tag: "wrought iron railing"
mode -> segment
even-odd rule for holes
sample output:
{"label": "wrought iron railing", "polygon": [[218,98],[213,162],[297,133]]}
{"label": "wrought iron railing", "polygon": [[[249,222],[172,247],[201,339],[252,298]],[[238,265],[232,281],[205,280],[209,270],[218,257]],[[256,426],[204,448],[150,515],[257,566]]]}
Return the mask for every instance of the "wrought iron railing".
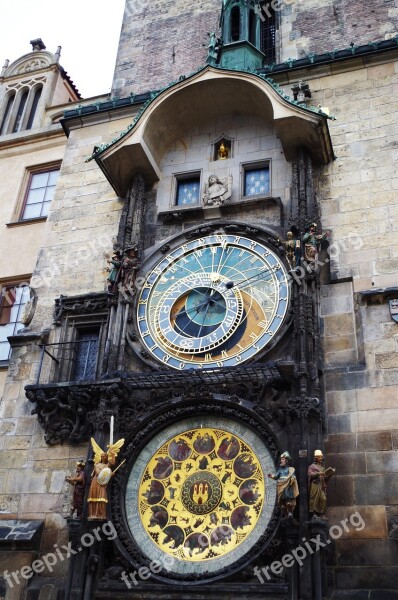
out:
{"label": "wrought iron railing", "polygon": [[95,380],[97,376],[98,342],[98,338],[85,339],[68,342],[63,342],[40,345],[41,353],[36,380],[36,385],[43,383],[56,383],[72,381],[82,381]]}

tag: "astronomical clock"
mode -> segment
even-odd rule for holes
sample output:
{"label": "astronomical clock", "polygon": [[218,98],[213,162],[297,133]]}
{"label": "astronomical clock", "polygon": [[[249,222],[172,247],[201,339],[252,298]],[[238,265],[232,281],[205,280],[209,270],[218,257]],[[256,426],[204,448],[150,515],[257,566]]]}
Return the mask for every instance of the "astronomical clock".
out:
{"label": "astronomical clock", "polygon": [[229,367],[238,365],[252,359],[268,347],[280,330],[286,315],[289,302],[289,289],[286,270],[278,256],[270,249],[261,243],[242,236],[222,234],[215,234],[189,241],[179,246],[159,261],[149,273],[138,300],[137,317],[138,330],[143,344],[152,357],[172,368],[180,370]]}
{"label": "astronomical clock", "polygon": [[[245,420],[218,405],[216,399],[201,412],[193,403],[191,414],[183,397],[186,414],[176,414],[171,405],[160,426],[148,426],[140,444],[136,444],[130,455],[123,484],[123,513],[131,544],[147,560],[158,562],[171,578],[208,580],[242,567],[255,550],[264,546],[275,510],[276,484],[266,476],[275,470],[275,444],[271,453],[268,445],[269,439],[256,421],[256,414]],[[186,375],[208,371],[218,373],[252,363],[266,353],[283,334],[290,298],[288,273],[280,257],[262,241],[239,235],[215,232],[198,238],[192,238],[149,260],[144,283],[137,298],[135,323],[145,354],[173,379],[173,372],[180,371]]]}

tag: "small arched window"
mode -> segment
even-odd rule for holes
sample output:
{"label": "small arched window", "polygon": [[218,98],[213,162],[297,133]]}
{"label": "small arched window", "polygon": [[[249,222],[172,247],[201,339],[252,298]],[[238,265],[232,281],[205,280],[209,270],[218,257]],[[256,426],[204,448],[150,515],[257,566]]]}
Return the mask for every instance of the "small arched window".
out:
{"label": "small arched window", "polygon": [[22,92],[22,93],[19,104],[12,131],[12,133],[18,132],[22,119],[29,92],[28,88]]}
{"label": "small arched window", "polygon": [[32,128],[33,123],[37,108],[41,96],[42,90],[42,86],[38,86],[35,90],[33,99],[27,124],[26,129],[28,130]]}
{"label": "small arched window", "polygon": [[11,93],[8,98],[6,106],[1,124],[0,129],[0,135],[4,134],[6,133],[7,125],[8,121],[14,101],[15,97],[15,93]]}
{"label": "small arched window", "polygon": [[240,39],[240,10],[238,6],[234,6],[231,11],[230,15],[231,23],[231,40],[232,42],[241,40]]}

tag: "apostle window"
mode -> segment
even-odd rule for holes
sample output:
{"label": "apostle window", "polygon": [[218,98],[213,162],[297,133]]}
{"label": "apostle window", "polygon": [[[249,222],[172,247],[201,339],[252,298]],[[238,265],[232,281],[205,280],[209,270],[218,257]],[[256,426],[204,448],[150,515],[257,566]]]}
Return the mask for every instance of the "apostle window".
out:
{"label": "apostle window", "polygon": [[198,205],[200,202],[200,173],[192,173],[186,174],[176,175],[176,197],[175,205],[182,207],[186,207]]}
{"label": "apostle window", "polygon": [[243,196],[247,197],[260,196],[268,196],[270,193],[270,163],[254,163],[243,165]]}
{"label": "apostle window", "polygon": [[9,360],[11,348],[7,338],[16,334],[18,330],[24,327],[21,321],[22,314],[24,306],[30,299],[30,287],[25,283],[13,284],[3,284],[0,291],[0,364],[5,361]]}
{"label": "apostle window", "polygon": [[56,184],[60,171],[59,166],[46,170],[30,171],[28,184],[23,206],[20,217],[20,221],[43,218],[47,217],[50,205],[54,195]]}

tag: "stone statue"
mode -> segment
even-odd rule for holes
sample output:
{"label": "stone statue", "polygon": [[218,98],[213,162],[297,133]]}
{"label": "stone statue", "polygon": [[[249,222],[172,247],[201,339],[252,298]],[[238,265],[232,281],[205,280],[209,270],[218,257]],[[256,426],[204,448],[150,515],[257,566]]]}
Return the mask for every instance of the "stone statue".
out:
{"label": "stone statue", "polygon": [[[108,445],[108,452],[103,451],[92,437],[91,442],[94,453],[94,465],[88,497],[88,520],[107,520],[107,506],[108,502],[107,491],[107,486],[117,469],[111,470],[116,462],[116,458],[124,442],[123,438],[112,444]],[[118,468],[123,464],[122,462]]]}
{"label": "stone statue", "polygon": [[286,451],[280,455],[280,465],[274,476],[268,473],[268,477],[277,481],[277,492],[278,504],[281,509],[284,516],[292,516],[296,503],[296,499],[299,495],[299,491],[297,481],[295,474],[295,469],[290,464],[291,458],[288,452]]}
{"label": "stone statue", "polygon": [[71,507],[70,513],[70,517],[73,517],[75,512],[78,519],[81,519],[83,510],[85,489],[85,482],[86,480],[84,471],[85,465],[85,461],[78,461],[76,464],[76,472],[74,476],[66,476],[65,479],[68,483],[74,486]]}
{"label": "stone statue", "polygon": [[115,251],[115,252],[111,260],[107,260],[108,264],[112,265],[109,275],[107,279],[108,283],[108,291],[115,294],[117,291],[117,286],[119,279],[119,275],[122,264],[122,257],[120,251]]}
{"label": "stone statue", "polygon": [[314,461],[308,468],[309,501],[309,512],[320,517],[325,518],[326,508],[326,495],[327,483],[331,476],[335,473],[335,469],[329,468],[325,470],[324,464],[324,457],[321,450],[314,450]]}
{"label": "stone statue", "polygon": [[287,231],[287,240],[281,240],[279,237],[277,241],[283,245],[285,249],[285,255],[288,263],[291,269],[295,269],[296,267],[300,266],[300,256],[301,244],[300,240],[295,238],[293,231]]}
{"label": "stone statue", "polygon": [[231,196],[232,188],[232,176],[228,176],[228,177],[224,179],[220,179],[215,175],[211,175],[208,180],[208,184],[205,187],[203,198],[203,204],[206,206],[219,206],[227,203]]}
{"label": "stone statue", "polygon": [[214,31],[209,34],[209,42],[207,47],[208,49],[208,53],[206,62],[211,65],[215,65],[217,61],[220,47],[220,39]]}
{"label": "stone statue", "polygon": [[323,234],[317,234],[317,223],[310,223],[307,228],[305,233],[303,237],[304,249],[304,258],[310,263],[315,262],[317,257],[319,247],[322,240],[327,238],[329,232],[327,231]]}
{"label": "stone statue", "polygon": [[140,265],[138,258],[138,249],[136,245],[134,245],[125,249],[120,272],[120,281],[125,288],[129,288],[131,292],[134,285],[136,274],[139,269]]}

